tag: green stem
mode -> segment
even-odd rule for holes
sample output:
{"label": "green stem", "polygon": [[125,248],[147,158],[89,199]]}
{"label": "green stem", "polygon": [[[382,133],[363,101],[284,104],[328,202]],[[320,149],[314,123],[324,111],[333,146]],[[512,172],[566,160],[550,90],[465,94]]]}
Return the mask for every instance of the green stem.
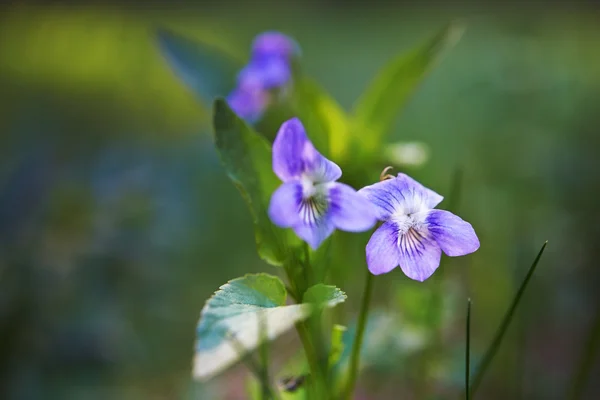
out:
{"label": "green stem", "polygon": [[[327,353],[324,349],[325,347],[322,340],[319,322],[314,315],[306,321],[300,322],[295,325],[303,347],[309,368],[311,379],[307,389],[312,391],[309,398],[313,398],[324,399],[328,398],[328,387],[326,382],[327,370]],[[304,260],[300,260],[295,271],[301,272],[297,275],[293,273],[293,267],[286,270],[290,284],[296,288],[296,294],[300,303],[306,290],[315,283],[314,280],[315,276],[310,259],[310,249],[306,243],[304,246]],[[319,355],[325,351],[324,356]],[[325,359],[325,363],[320,361]],[[294,279],[296,276],[298,280]]]}
{"label": "green stem", "polygon": [[317,352],[311,337],[310,330],[305,322],[300,322],[296,324],[296,328],[303,346],[308,365],[309,365],[311,380],[314,384],[312,389],[316,392],[309,398],[324,398],[319,395],[326,392],[326,384],[324,381],[324,371],[322,371]]}
{"label": "green stem", "polygon": [[[271,389],[267,370],[267,365],[264,360],[262,366],[253,359],[252,354],[247,352],[244,345],[232,334],[227,335],[229,342],[237,353],[240,359],[253,374],[260,383],[261,385],[261,398],[266,400],[271,399],[278,400],[279,398],[276,391]],[[266,347],[267,343],[263,343],[260,347]],[[264,350],[260,349],[261,353]]]}
{"label": "green stem", "polygon": [[373,276],[367,269],[367,274],[361,307],[359,313],[357,325],[357,330],[351,355],[349,376],[347,389],[346,390],[346,398],[351,400],[355,388],[359,364],[360,355],[369,308],[371,298],[373,283]]}
{"label": "green stem", "polygon": [[470,391],[468,390],[469,386],[470,374],[470,336],[471,314],[471,299],[469,298],[467,302],[467,308],[466,331],[466,340],[465,363],[465,388],[468,388],[465,391],[466,397],[465,395],[466,400],[470,400]]}
{"label": "green stem", "polygon": [[537,256],[531,266],[515,297],[500,326],[496,333],[491,345],[486,352],[472,381],[471,388],[465,388],[465,390],[470,390],[471,398],[479,386],[487,369],[494,358],[513,317],[517,307],[526,288],[547,245],[547,240],[540,250]]}
{"label": "green stem", "polygon": [[259,347],[259,354],[261,363],[260,367],[261,394],[263,400],[268,400],[272,397],[271,392],[269,385],[269,367],[268,363],[269,359],[268,354],[268,340],[266,330],[266,322],[262,315],[259,315],[259,331],[260,339],[262,343]]}

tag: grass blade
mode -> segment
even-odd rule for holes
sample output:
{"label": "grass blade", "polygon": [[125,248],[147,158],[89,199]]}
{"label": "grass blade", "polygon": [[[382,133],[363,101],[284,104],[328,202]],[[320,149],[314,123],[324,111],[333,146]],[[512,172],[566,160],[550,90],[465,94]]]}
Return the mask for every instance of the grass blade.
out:
{"label": "grass blade", "polygon": [[600,349],[600,310],[596,314],[595,320],[590,328],[587,338],[583,347],[582,346],[581,361],[576,372],[573,376],[569,394],[566,398],[573,400],[577,400],[582,398],[584,393],[586,383],[590,377],[596,355]]}
{"label": "grass blade", "polygon": [[465,362],[465,388],[468,388],[465,391],[466,397],[465,395],[466,400],[470,400],[470,390],[468,390],[469,386],[470,374],[470,335],[471,313],[471,300],[472,299],[468,298],[467,305],[466,333],[466,339]]}
{"label": "grass blade", "polygon": [[474,394],[481,382],[486,371],[498,350],[505,334],[515,313],[517,307],[522,297],[544,251],[547,245],[547,240],[541,248],[537,256],[531,266],[516,295],[499,328],[496,333],[494,338],[490,346],[486,352],[471,383],[471,387],[464,389],[471,392],[470,397]]}

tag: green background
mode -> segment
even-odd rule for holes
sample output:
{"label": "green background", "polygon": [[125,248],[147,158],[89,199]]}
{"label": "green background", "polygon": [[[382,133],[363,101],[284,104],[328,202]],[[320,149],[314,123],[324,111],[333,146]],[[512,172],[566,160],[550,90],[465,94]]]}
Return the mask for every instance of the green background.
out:
{"label": "green background", "polygon": [[[506,339],[478,394],[487,399],[567,399],[583,359],[590,355],[591,376],[598,376],[600,366],[588,338],[598,314],[600,214],[597,197],[600,193],[600,15],[594,8],[538,4],[530,7],[479,5],[416,6],[383,2],[361,5],[292,2],[271,3],[242,2],[163,5],[3,6],[0,15],[0,383],[3,398],[99,399],[244,398],[245,371],[238,367],[205,386],[191,383],[190,373],[196,323],[204,301],[224,282],[248,272],[279,272],[260,261],[255,251],[251,221],[242,199],[223,172],[212,144],[207,106],[178,80],[157,49],[152,27],[160,24],[247,57],[253,35],[272,28],[292,35],[302,46],[304,68],[348,110],[384,62],[430,36],[448,21],[459,17],[468,27],[462,39],[429,76],[400,115],[392,139],[427,143],[431,158],[426,165],[406,172],[441,194],[448,195],[456,166],[464,170],[459,214],[474,225],[483,245],[473,256],[445,261],[444,272],[421,284],[410,281],[398,271],[376,278],[376,306],[417,326],[426,307],[422,298],[444,279],[448,321],[443,354],[458,354],[454,361],[424,368],[418,358],[395,358],[384,351],[363,374],[357,399],[425,398],[458,398],[463,371],[464,299],[473,299],[473,356],[483,353],[527,268],[544,240],[550,243]],[[349,325],[358,305],[365,269],[338,267],[346,279],[337,285],[349,295],[335,321]],[[581,398],[595,398],[600,392],[597,381],[590,379]],[[279,366],[288,354],[274,352]],[[363,255],[361,247],[349,250]]]}

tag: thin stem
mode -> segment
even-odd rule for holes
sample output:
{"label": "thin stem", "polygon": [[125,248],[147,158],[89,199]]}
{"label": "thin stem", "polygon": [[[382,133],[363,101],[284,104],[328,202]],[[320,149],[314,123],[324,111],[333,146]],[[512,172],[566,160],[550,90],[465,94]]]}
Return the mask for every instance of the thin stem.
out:
{"label": "thin stem", "polygon": [[303,269],[306,286],[304,289],[305,290],[315,284],[314,280],[315,276],[311,262],[310,255],[310,250],[309,246],[305,241],[304,246],[304,252],[305,258],[304,262],[305,264]]}
{"label": "thin stem", "polygon": [[598,310],[594,321],[590,329],[586,342],[582,348],[581,361],[577,370],[573,377],[568,398],[572,400],[577,400],[581,398],[584,392],[585,386],[591,372],[597,352],[600,350],[600,310]]}
{"label": "thin stem", "polygon": [[373,276],[367,269],[367,275],[364,289],[362,302],[358,317],[357,328],[354,344],[351,355],[349,376],[347,389],[346,390],[346,398],[350,399],[354,391],[359,364],[360,355],[367,318],[369,310],[369,306],[371,298],[373,283]]}
{"label": "thin stem", "polygon": [[471,391],[470,395],[473,396],[480,384],[486,371],[497,352],[500,345],[513,317],[517,307],[526,288],[547,245],[547,240],[543,245],[531,266],[515,297],[500,326],[496,333],[494,338],[490,346],[484,356],[475,375],[470,388],[465,388],[465,390],[469,390]]}
{"label": "thin stem", "polygon": [[[326,352],[324,358],[319,355],[324,352],[324,347],[320,330],[320,323],[314,318],[320,318],[313,316],[306,321],[300,322],[295,325],[304,349],[305,354],[311,375],[312,389],[315,392],[311,398],[317,398],[322,399],[328,397],[328,387],[325,379],[327,375]],[[310,249],[306,243],[304,245],[304,260],[300,262],[304,282],[300,287],[296,283],[297,291],[297,295],[302,298],[307,289],[314,284],[315,275],[311,264],[310,255]],[[325,359],[325,365],[320,361]]]}
{"label": "thin stem", "polygon": [[470,336],[471,314],[471,300],[472,299],[468,298],[467,305],[466,331],[466,340],[465,363],[465,388],[468,388],[465,391],[466,397],[465,395],[466,400],[470,400],[470,391],[468,390],[469,386],[470,374]]}
{"label": "thin stem", "polygon": [[268,360],[269,362],[268,353],[268,340],[267,333],[266,320],[261,313],[258,318],[259,328],[259,336],[262,343],[259,347],[260,366],[260,370],[261,376],[260,375],[261,389],[262,400],[268,400],[272,397],[270,392],[271,392],[269,385],[269,369]]}
{"label": "thin stem", "polygon": [[245,347],[237,338],[234,334],[230,333],[227,336],[230,343],[242,361],[261,384],[261,394],[263,399],[273,399],[277,400],[280,398],[275,391],[271,389],[268,379],[268,374],[265,374],[264,368],[266,368],[266,365],[259,365],[252,356],[251,353],[247,352]]}
{"label": "thin stem", "polygon": [[313,342],[311,339],[311,335],[307,325],[304,321],[296,323],[296,328],[303,346],[308,365],[310,370],[311,380],[314,384],[313,390],[316,392],[313,398],[319,396],[322,393],[326,393],[326,385],[323,379],[325,375],[321,368],[317,352]]}

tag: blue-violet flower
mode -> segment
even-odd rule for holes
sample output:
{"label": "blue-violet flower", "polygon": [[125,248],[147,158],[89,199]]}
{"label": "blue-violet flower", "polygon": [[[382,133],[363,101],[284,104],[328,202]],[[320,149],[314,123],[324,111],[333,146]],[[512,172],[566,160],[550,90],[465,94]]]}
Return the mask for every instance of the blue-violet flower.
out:
{"label": "blue-violet flower", "polygon": [[443,197],[404,174],[399,174],[394,178],[388,179],[363,188],[358,191],[376,206],[378,219],[384,222],[373,234],[366,247],[367,264],[370,272],[376,275],[387,273],[399,266],[409,278],[419,281],[423,281],[430,277],[439,266],[442,251],[449,256],[462,256],[476,251],[480,245],[478,238],[470,224],[448,211],[432,209],[442,201]]}
{"label": "blue-violet flower", "polygon": [[253,42],[250,61],[238,74],[236,87],[229,95],[227,100],[231,108],[242,118],[252,123],[258,121],[273,99],[278,90],[284,92],[292,80],[292,59],[299,55],[299,47],[294,40],[279,32],[266,32],[257,36]]}
{"label": "blue-violet flower", "polygon": [[360,195],[350,186],[335,181],[343,175],[340,167],[320,154],[309,140],[302,124],[297,118],[292,118],[282,124],[273,144],[273,171],[284,182],[272,195],[269,208],[269,216],[276,225],[293,229],[297,235],[315,249],[337,229],[353,232],[369,230],[376,222],[376,209],[365,197]]}

